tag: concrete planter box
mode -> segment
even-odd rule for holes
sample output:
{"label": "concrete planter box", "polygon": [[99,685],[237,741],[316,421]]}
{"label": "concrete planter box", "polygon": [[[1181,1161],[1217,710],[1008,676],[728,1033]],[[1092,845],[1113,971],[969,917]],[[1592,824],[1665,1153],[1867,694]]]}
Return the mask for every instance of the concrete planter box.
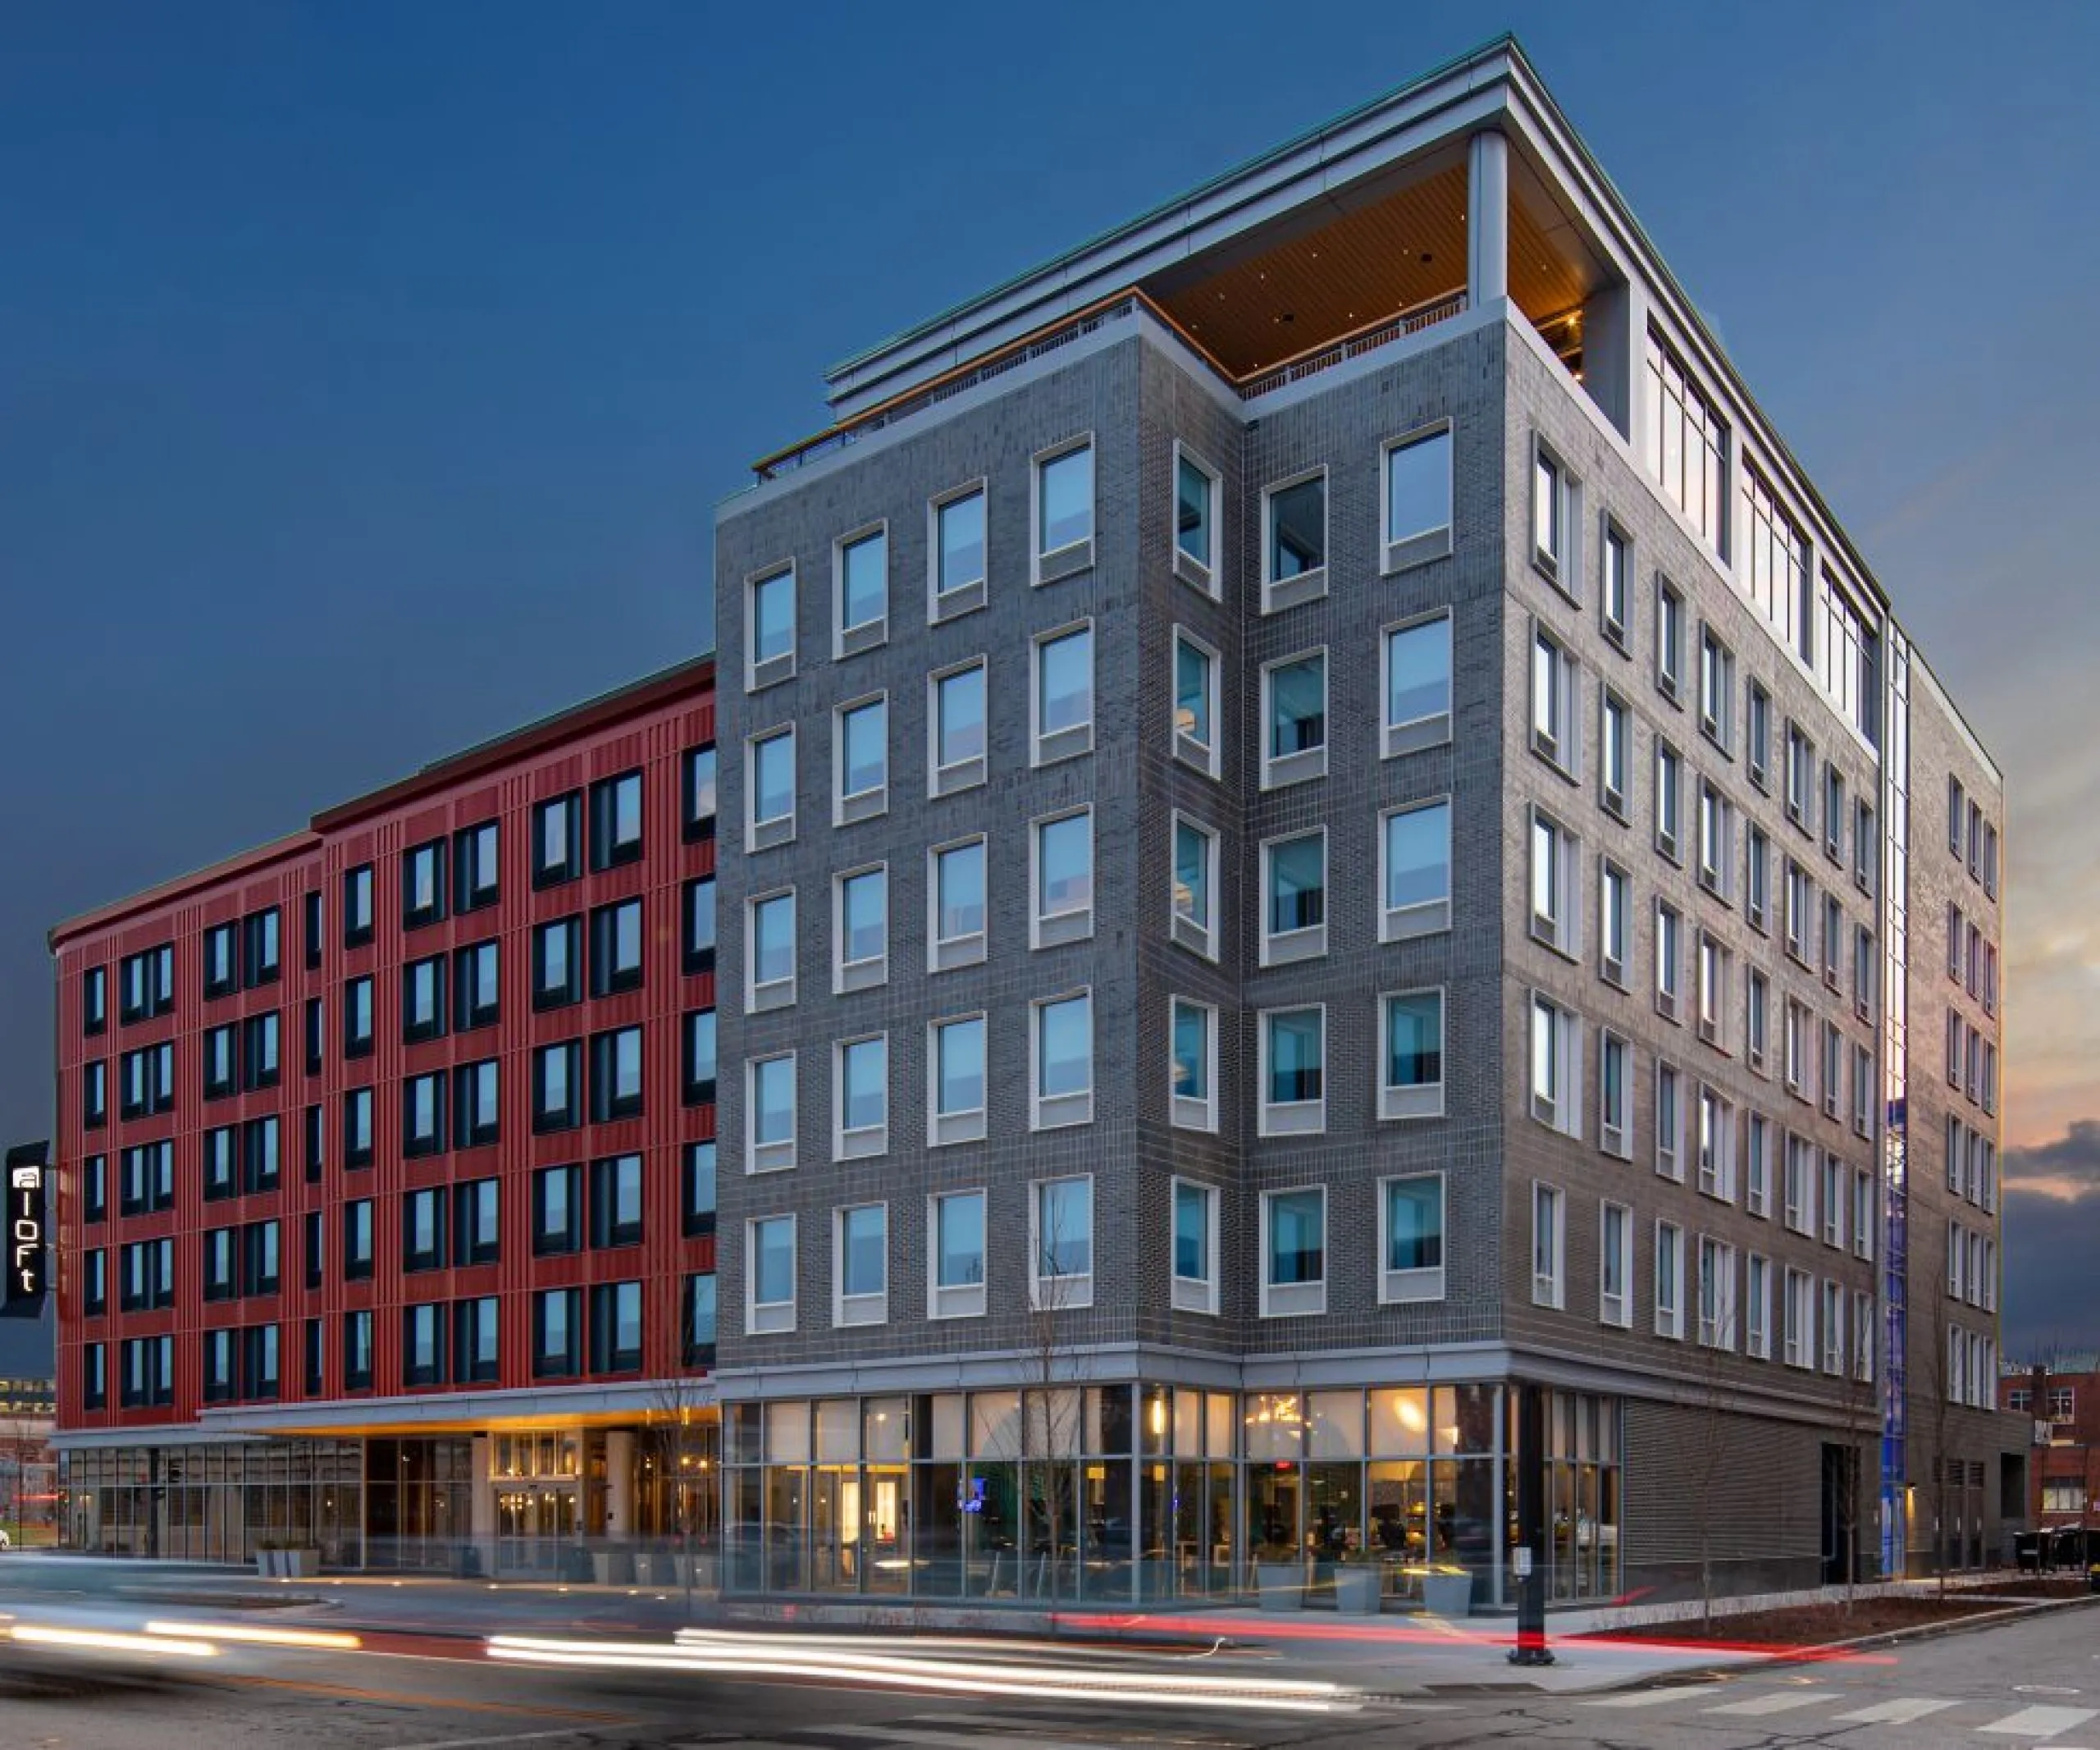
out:
{"label": "concrete planter box", "polygon": [[592,1578],[596,1583],[604,1585],[633,1583],[635,1578],[635,1557],[632,1552],[623,1551],[592,1551],[590,1558]]}
{"label": "concrete planter box", "polygon": [[1429,1614],[1445,1617],[1466,1617],[1471,1614],[1473,1589],[1473,1577],[1471,1574],[1432,1574],[1423,1576],[1422,1588],[1424,1607]]}
{"label": "concrete planter box", "polygon": [[278,1565],[282,1552],[274,1550],[258,1550],[253,1555],[257,1574],[261,1578],[268,1579],[278,1577],[281,1570]]}
{"label": "concrete planter box", "polygon": [[1376,1615],[1381,1610],[1383,1575],[1378,1568],[1366,1565],[1340,1565],[1332,1571],[1337,1612],[1351,1615]]}
{"label": "concrete planter box", "polygon": [[1303,1565],[1299,1562],[1281,1563],[1257,1562],[1256,1570],[1259,1606],[1262,1611],[1293,1611],[1303,1610],[1307,1582]]}
{"label": "concrete planter box", "polygon": [[277,1573],[280,1577],[299,1579],[312,1578],[317,1574],[320,1564],[320,1553],[317,1548],[308,1547],[284,1549],[276,1552],[279,1564]]}

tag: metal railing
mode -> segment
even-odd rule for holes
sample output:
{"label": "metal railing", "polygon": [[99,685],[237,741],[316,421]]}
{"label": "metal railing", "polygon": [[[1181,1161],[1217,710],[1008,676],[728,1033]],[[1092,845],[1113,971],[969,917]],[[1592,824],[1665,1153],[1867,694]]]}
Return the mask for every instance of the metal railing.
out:
{"label": "metal railing", "polygon": [[1370,323],[1337,340],[1326,342],[1269,368],[1238,379],[1234,385],[1242,400],[1252,400],[1464,313],[1468,307],[1468,293],[1461,288]]}

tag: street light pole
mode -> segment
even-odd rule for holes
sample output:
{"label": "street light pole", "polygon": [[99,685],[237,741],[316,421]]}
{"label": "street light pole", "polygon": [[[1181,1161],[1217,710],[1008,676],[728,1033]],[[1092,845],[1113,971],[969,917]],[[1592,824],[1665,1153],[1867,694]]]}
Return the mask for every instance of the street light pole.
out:
{"label": "street light pole", "polygon": [[1545,1643],[1545,1624],[1546,1524],[1544,1387],[1534,1382],[1520,1382],[1513,1387],[1518,1393],[1517,1477],[1518,1542],[1513,1554],[1518,1588],[1518,1638],[1508,1657],[1511,1664],[1528,1666],[1550,1665],[1556,1661]]}

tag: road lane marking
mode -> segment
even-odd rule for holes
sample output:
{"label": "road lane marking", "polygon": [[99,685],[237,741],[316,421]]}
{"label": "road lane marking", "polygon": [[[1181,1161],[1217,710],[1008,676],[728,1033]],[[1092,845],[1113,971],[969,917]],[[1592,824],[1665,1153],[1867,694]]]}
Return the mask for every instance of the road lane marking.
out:
{"label": "road lane marking", "polygon": [[1655,1688],[1624,1694],[1586,1700],[1580,1705],[1599,1707],[1631,1708],[1657,1705],[1698,1694],[1711,1693],[1710,1686],[1704,1685],[1693,1686],[1681,1685]]}
{"label": "road lane marking", "polygon": [[1838,1692],[1824,1689],[1801,1689],[1770,1693],[1738,1702],[1720,1705],[1704,1710],[1706,1713],[1737,1716],[1755,1716],[1773,1714],[1820,1703],[1835,1698]]}
{"label": "road lane marking", "polygon": [[2095,1718],[2098,1709],[2037,1706],[2025,1708],[1994,1723],[1978,1728],[1979,1732],[2045,1739],[2051,1737]]}
{"label": "road lane marking", "polygon": [[578,1737],[580,1729],[571,1727],[526,1733],[424,1742],[409,1745],[394,1747],[394,1750],[471,1750],[471,1747],[483,1747],[518,1744],[553,1739]]}
{"label": "road lane marking", "polygon": [[1840,1721],[1860,1724],[1906,1725],[1958,1704],[1956,1701],[1921,1697],[1898,1697],[1835,1716]]}

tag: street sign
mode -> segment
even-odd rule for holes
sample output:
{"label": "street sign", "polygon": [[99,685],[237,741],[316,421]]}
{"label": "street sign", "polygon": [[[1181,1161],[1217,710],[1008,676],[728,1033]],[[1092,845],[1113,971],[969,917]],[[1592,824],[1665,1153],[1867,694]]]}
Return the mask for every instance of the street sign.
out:
{"label": "street sign", "polygon": [[47,1248],[48,1144],[42,1142],[14,1146],[7,1152],[5,1172],[6,1291],[0,1316],[30,1318],[42,1316],[48,1286]]}

